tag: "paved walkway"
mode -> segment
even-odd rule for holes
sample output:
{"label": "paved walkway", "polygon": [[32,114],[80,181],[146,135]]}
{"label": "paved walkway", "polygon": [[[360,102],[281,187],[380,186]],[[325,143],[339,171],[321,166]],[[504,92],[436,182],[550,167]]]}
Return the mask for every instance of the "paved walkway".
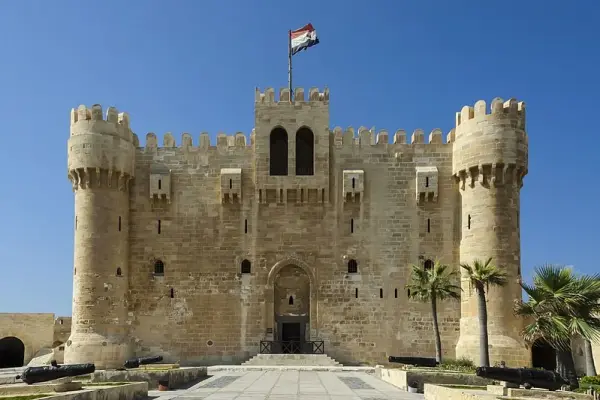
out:
{"label": "paved walkway", "polygon": [[384,400],[393,399],[402,400],[423,399],[423,394],[413,394],[399,389],[371,375],[361,372],[300,371],[222,371],[216,373],[211,377],[185,390],[176,390],[165,392],[149,391],[149,396],[162,400],[194,400],[198,399],[215,400],[261,400],[265,399],[278,400]]}

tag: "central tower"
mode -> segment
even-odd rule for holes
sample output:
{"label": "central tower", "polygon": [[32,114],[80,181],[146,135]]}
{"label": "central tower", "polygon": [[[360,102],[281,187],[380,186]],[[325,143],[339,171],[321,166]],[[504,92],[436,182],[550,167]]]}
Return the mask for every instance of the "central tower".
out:
{"label": "central tower", "polygon": [[329,91],[319,92],[318,88],[311,88],[306,99],[304,89],[298,87],[291,99],[289,89],[281,89],[277,101],[273,89],[268,87],[263,94],[257,88],[255,99],[255,128],[254,137],[255,177],[258,201],[262,203],[313,202],[327,202],[329,198],[329,153],[330,143],[329,120]]}

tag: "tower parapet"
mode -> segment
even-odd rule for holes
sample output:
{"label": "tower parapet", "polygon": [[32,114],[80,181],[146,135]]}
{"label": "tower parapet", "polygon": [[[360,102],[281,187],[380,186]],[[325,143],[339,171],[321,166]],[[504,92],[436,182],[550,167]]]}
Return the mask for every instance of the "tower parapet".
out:
{"label": "tower parapet", "polygon": [[120,367],[129,354],[127,314],[129,231],[129,183],[134,175],[136,136],[131,132],[128,115],[110,107],[103,119],[101,105],[95,105],[90,108],[82,106],[71,112],[71,134],[68,143],[68,176],[72,183],[75,194],[75,222],[73,311],[71,334],[65,348],[65,363],[94,363],[98,369]]}
{"label": "tower parapet", "polygon": [[[502,287],[490,287],[487,294],[488,324],[491,364],[505,360],[509,366],[520,366],[529,364],[530,358],[521,337],[522,322],[512,313],[513,301],[521,299],[520,274],[520,238],[519,229],[520,191],[528,166],[528,141],[525,129],[525,104],[512,99],[505,102],[498,98],[492,101],[489,113],[485,101],[479,100],[474,107],[466,106],[456,116],[456,126],[453,137],[453,174],[458,184],[461,198],[460,243],[460,263],[471,264],[477,259],[485,262],[489,258],[507,273],[508,283]],[[461,286],[463,290],[461,305],[460,336],[456,349],[456,356],[478,360],[479,348],[479,329],[477,300],[474,289],[470,287],[466,272],[462,270]]]}

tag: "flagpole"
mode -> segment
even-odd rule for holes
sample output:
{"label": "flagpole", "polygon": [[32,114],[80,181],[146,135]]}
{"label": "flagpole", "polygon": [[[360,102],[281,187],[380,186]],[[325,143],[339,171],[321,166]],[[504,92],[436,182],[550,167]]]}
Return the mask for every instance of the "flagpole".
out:
{"label": "flagpole", "polygon": [[292,81],[292,51],[291,30],[289,30],[288,41],[288,87],[290,95],[290,102],[293,102]]}

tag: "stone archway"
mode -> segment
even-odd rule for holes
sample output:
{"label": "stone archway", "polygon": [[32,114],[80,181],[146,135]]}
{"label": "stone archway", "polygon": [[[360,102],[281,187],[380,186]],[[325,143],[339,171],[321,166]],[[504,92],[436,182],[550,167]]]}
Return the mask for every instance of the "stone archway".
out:
{"label": "stone archway", "polygon": [[0,339],[0,368],[5,368],[20,367],[24,365],[25,348],[24,344],[21,340],[16,337],[7,337]]}
{"label": "stone archway", "polygon": [[543,339],[540,338],[535,341],[531,347],[532,363],[532,368],[542,368],[548,370],[556,370],[556,352],[554,348]]}
{"label": "stone archway", "polygon": [[284,259],[274,265],[269,273],[265,293],[265,310],[264,319],[266,327],[267,339],[279,342],[294,342],[302,343],[311,339],[311,332],[317,336],[316,307],[317,302],[315,278],[310,268],[302,260],[292,259]]}

